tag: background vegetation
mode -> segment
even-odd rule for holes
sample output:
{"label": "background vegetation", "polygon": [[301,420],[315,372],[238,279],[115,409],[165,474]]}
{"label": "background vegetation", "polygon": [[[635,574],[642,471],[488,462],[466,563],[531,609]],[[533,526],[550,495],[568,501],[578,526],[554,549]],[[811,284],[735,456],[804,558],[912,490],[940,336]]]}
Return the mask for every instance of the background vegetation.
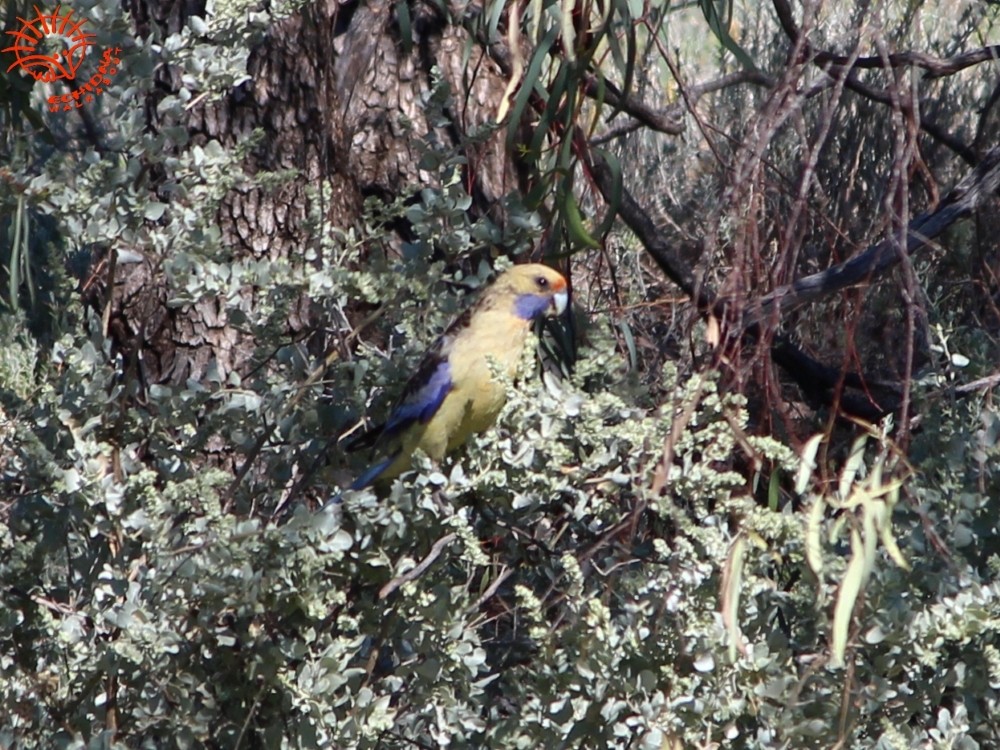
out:
{"label": "background vegetation", "polygon": [[[79,111],[48,112],[47,97],[70,90],[8,71],[0,83],[0,748],[544,747],[619,748],[987,748],[999,745],[1000,619],[998,320],[996,5],[985,2],[837,3],[618,2],[222,4],[89,0],[72,8],[87,19],[98,50],[121,47],[121,67],[107,91]],[[403,476],[388,493],[347,492],[340,505],[317,509],[362,469],[368,456],[343,452],[340,439],[383,415],[422,352],[495,270],[528,257],[560,266],[573,281],[574,315],[540,338],[497,426],[444,463]],[[807,300],[789,285],[882,243],[886,267],[822,275]],[[929,215],[948,218],[930,243],[906,234]],[[7,31],[33,10],[11,1],[3,6]]]}

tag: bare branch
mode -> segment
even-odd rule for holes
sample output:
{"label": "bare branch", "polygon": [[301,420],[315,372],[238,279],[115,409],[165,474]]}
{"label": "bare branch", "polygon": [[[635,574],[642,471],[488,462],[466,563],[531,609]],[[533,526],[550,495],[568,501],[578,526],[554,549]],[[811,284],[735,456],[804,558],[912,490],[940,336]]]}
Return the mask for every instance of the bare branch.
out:
{"label": "bare branch", "polygon": [[[731,335],[748,334],[755,338],[773,327],[789,311],[849,287],[873,280],[900,262],[900,247],[891,239],[885,239],[845,262],[777,289],[743,310],[742,324]],[[784,369],[811,395],[828,404],[839,382],[865,392],[858,396],[840,396],[839,407],[848,413],[873,421],[898,407],[898,384],[874,384],[860,375],[828,367],[812,358],[784,337],[775,337],[771,352],[772,360]],[[1000,151],[999,147],[991,150],[983,159],[944,199],[938,207],[915,218],[908,227],[905,253],[912,255],[960,219],[970,214],[983,200],[1000,190]],[[700,311],[713,310],[720,319],[726,319],[725,309],[737,302],[730,299],[715,300],[713,291],[699,286],[690,268],[662,238],[654,223],[624,187],[617,212],[666,275],[694,300]],[[588,164],[588,169],[606,201],[612,204],[613,178],[607,164],[595,155]],[[876,388],[878,394],[869,391],[869,386]]]}
{"label": "bare branch", "polygon": [[[591,145],[600,145],[620,136],[633,132],[645,125],[669,134],[680,134],[684,130],[683,119],[685,107],[679,102],[659,111],[650,110],[641,104],[646,117],[641,117],[635,114],[626,106],[620,107],[624,111],[632,115],[632,119],[609,128],[590,140]],[[741,70],[710,81],[688,87],[687,92],[688,104],[692,105],[703,95],[734,86],[748,83],[770,88],[774,86],[774,80],[759,71]],[[587,95],[593,96],[588,82]],[[604,101],[615,103],[606,95]]]}
{"label": "bare branch", "polygon": [[[875,279],[900,262],[900,252],[892,239],[884,239],[851,259],[823,271],[799,279],[793,283],[776,289],[761,299],[751,314],[743,318],[744,330],[764,323],[812,301],[828,296],[837,291]],[[1000,147],[990,150],[977,167],[954,188],[933,211],[923,213],[912,220],[907,229],[905,251],[909,256],[923,248],[958,220],[970,214],[984,198],[994,194],[1000,186]]]}
{"label": "bare branch", "polygon": [[[699,289],[694,274],[678,253],[663,240],[663,236],[651,218],[639,205],[627,188],[622,187],[622,193],[618,208],[618,214],[641,241],[646,250],[669,279],[693,299],[702,301],[699,307],[709,306],[712,296]],[[614,180],[610,169],[604,160],[592,153],[586,166],[606,202],[610,205],[614,205]]]}
{"label": "bare branch", "polygon": [[[886,69],[900,67],[916,67],[926,71],[925,78],[937,78],[951,75],[978,64],[1000,59],[1000,45],[993,45],[984,47],[948,58],[939,58],[923,52],[913,51],[906,51],[883,56],[879,55],[853,58],[813,49],[807,42],[803,47],[803,54],[819,65],[843,67],[850,69]],[[794,40],[798,38],[799,32],[793,18],[791,8],[787,0],[773,0],[780,24],[787,35]]]}
{"label": "bare branch", "polygon": [[956,387],[954,389],[956,393],[965,394],[979,390],[983,390],[1000,385],[1000,373],[993,374]]}
{"label": "bare branch", "polygon": [[[800,45],[800,60],[808,60],[833,76],[846,75],[845,86],[856,93],[878,103],[892,105],[892,96],[887,92],[860,82],[853,71],[860,68],[886,69],[906,65],[914,65],[929,70],[926,77],[933,78],[945,76],[977,63],[1000,58],[1000,44],[985,48],[944,60],[920,52],[907,52],[874,57],[856,58],[841,56],[813,49],[807,40],[802,39],[787,0],[772,0],[781,27],[792,42]],[[976,163],[974,151],[956,137],[946,132],[937,124],[920,117],[918,121],[920,128],[930,136],[956,153],[971,166]]]}
{"label": "bare branch", "polygon": [[447,546],[457,538],[456,533],[449,533],[436,541],[428,553],[422,561],[404,574],[395,578],[384,585],[379,592],[379,599],[384,600],[401,586],[416,579],[425,572]]}
{"label": "bare branch", "polygon": [[643,124],[657,131],[672,135],[680,135],[684,129],[683,122],[679,112],[672,107],[659,111],[655,110],[644,103],[620,92],[616,86],[609,81],[604,81],[602,93],[602,85],[595,75],[589,74],[584,79],[585,86],[584,90],[587,96],[596,99],[603,95],[603,100],[613,107],[621,110]]}

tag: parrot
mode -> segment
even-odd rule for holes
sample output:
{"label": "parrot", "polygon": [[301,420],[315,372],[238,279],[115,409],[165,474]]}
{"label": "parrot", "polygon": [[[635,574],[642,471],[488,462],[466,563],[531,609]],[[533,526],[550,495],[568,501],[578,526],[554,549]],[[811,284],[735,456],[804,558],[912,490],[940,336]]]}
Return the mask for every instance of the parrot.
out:
{"label": "parrot", "polygon": [[412,454],[419,449],[436,462],[466,442],[470,436],[485,431],[494,423],[506,400],[506,387],[502,379],[494,376],[495,370],[510,378],[515,378],[532,324],[537,318],[561,316],[568,304],[568,286],[563,274],[545,265],[532,263],[513,266],[499,275],[482,293],[477,302],[456,319],[432,345],[408,381],[385,423],[358,439],[354,447],[371,444],[381,458],[360,475],[349,487],[355,491],[390,480],[411,467]]}

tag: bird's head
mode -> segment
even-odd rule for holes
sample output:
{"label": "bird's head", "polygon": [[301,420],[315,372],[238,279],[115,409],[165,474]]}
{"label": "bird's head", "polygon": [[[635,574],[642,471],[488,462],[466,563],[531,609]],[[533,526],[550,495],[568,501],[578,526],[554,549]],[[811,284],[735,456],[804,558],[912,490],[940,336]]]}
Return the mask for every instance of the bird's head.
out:
{"label": "bird's head", "polygon": [[512,267],[496,279],[494,286],[499,292],[512,295],[514,299],[514,309],[517,316],[525,320],[533,320],[542,316],[556,316],[562,314],[566,308],[568,300],[568,288],[566,280],[560,273],[547,266],[539,264],[526,264]]}

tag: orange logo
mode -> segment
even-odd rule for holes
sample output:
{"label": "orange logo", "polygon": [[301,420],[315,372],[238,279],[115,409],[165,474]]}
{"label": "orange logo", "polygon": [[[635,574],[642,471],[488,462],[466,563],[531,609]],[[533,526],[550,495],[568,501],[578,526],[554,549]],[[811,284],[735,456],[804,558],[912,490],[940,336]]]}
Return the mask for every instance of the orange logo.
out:
{"label": "orange logo", "polygon": [[[16,59],[7,69],[8,74],[17,67],[30,75],[37,81],[49,84],[61,79],[75,81],[77,73],[96,35],[82,30],[87,19],[74,20],[74,10],[63,14],[59,5],[51,14],[45,14],[35,5],[35,17],[31,19],[18,18],[20,25],[16,31],[7,31],[15,40],[14,44],[0,51],[4,53],[12,52]],[[48,103],[50,112],[65,111],[81,107],[84,102],[90,102],[111,83],[110,77],[118,72],[120,47],[104,51],[98,71],[83,85],[61,96],[49,96]]]}
{"label": "orange logo", "polygon": [[[52,82],[59,79],[74,80],[78,69],[95,35],[81,31],[86,19],[74,22],[72,9],[66,16],[61,16],[59,5],[51,15],[45,15],[35,6],[36,18],[29,20],[17,18],[21,25],[17,31],[6,31],[17,40],[13,46],[5,48],[1,52],[14,52],[16,61],[8,67],[7,73],[19,66],[40,82]],[[48,44],[63,45],[62,49],[45,48]]]}

